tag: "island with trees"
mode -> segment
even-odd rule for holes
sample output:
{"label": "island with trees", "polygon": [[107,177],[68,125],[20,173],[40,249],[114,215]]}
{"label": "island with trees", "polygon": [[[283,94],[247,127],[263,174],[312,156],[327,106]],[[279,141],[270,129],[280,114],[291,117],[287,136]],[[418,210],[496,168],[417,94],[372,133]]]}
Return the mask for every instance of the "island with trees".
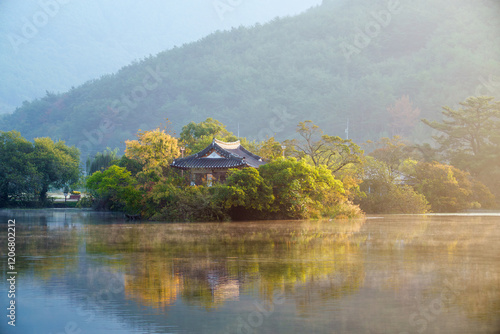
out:
{"label": "island with trees", "polygon": [[[50,206],[47,196],[49,188],[82,190],[86,193],[79,204],[101,210],[113,210],[144,219],[167,221],[217,221],[257,219],[353,218],[368,213],[402,213],[457,212],[473,209],[489,209],[498,207],[500,176],[500,103],[491,97],[480,96],[466,99],[457,110],[444,106],[442,122],[421,120],[436,131],[436,147],[426,144],[413,144],[398,136],[358,145],[351,140],[329,135],[311,121],[303,121],[297,125],[295,138],[279,142],[272,136],[260,142],[235,137],[220,121],[210,118],[198,123],[192,122],[184,126],[179,136],[173,135],[167,126],[149,131],[139,131],[136,140],[127,140],[125,153],[120,157],[117,150],[105,149],[81,164],[78,149],[48,138],[37,138],[31,143],[17,131],[0,132],[0,152],[3,157],[0,164],[0,206]],[[224,169],[223,179],[212,178],[210,173],[196,179],[189,168],[175,168],[189,157],[196,157],[201,151],[221,161],[224,153],[239,164]],[[262,162],[252,166],[245,156],[238,156],[235,152],[257,159]]]}

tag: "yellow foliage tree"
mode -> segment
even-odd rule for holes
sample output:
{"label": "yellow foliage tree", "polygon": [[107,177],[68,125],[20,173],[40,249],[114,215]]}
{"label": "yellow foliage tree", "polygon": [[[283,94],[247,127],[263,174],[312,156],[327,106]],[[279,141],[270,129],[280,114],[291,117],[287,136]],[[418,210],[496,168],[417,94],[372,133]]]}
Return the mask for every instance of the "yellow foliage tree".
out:
{"label": "yellow foliage tree", "polygon": [[125,142],[126,146],[125,154],[129,159],[133,159],[139,162],[143,165],[143,171],[157,171],[163,174],[173,160],[180,155],[178,140],[159,128],[149,131],[143,131],[139,130],[138,136],[138,140],[127,141]]}

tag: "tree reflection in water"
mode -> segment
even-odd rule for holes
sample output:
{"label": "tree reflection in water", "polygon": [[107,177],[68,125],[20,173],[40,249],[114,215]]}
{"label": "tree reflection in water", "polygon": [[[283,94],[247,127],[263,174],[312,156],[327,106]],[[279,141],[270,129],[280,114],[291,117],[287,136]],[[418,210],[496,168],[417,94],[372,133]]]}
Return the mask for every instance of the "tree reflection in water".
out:
{"label": "tree reflection in water", "polygon": [[[249,314],[254,310],[253,301],[261,300],[272,306],[276,292],[286,297],[286,304],[278,306],[279,312],[289,312],[300,321],[268,321],[266,330],[297,332],[307,330],[313,323],[320,332],[331,332],[331,324],[341,322],[340,332],[383,332],[401,330],[412,333],[420,330],[430,332],[435,328],[480,328],[475,332],[492,333],[499,327],[500,310],[499,217],[389,216],[382,219],[338,222],[332,221],[296,221],[187,224],[130,224],[118,219],[78,211],[65,216],[61,212],[40,213],[15,213],[24,224],[18,224],[16,247],[20,282],[25,277],[47,290],[57,289],[57,293],[70,297],[79,310],[80,326],[100,314],[121,314],[126,322],[140,329],[152,322],[162,325],[200,309],[198,316],[216,311],[221,325],[237,326],[231,318],[236,314]],[[181,326],[191,325],[187,319]],[[0,255],[6,255],[2,247]]]}
{"label": "tree reflection in water", "polygon": [[[180,298],[187,304],[202,306],[207,309],[216,308],[228,300],[238,300],[241,292],[258,291],[261,298],[271,299],[274,291],[295,293],[299,284],[306,287],[309,282],[322,283],[324,299],[339,297],[357,290],[363,276],[363,269],[359,257],[359,240],[356,236],[364,222],[360,220],[339,223],[331,222],[301,222],[257,223],[139,225],[135,226],[118,225],[108,228],[107,233],[101,233],[98,226],[89,226],[85,228],[88,252],[102,254],[126,253],[130,257],[125,268],[125,293],[128,298],[153,307],[164,308]],[[290,225],[283,229],[283,224]]]}

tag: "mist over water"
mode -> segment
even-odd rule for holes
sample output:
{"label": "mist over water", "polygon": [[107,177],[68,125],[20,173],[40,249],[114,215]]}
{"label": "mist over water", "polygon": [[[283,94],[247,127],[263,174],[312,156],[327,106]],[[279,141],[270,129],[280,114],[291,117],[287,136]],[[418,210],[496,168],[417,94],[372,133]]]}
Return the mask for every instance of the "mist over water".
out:
{"label": "mist over water", "polygon": [[[389,215],[349,221],[296,221],[176,224],[125,222],[120,215],[68,210],[5,210],[0,212],[2,223],[1,243],[5,244],[6,220],[16,218],[18,289],[16,330],[23,333],[60,333],[66,328],[91,333],[248,333],[254,331],[264,333],[286,332],[291,333],[497,333],[500,328],[500,260],[500,214],[448,215]],[[6,252],[2,246],[2,291],[6,288]],[[11,330],[4,319],[0,324],[2,332]],[[0,303],[5,304],[7,296],[2,292]]]}

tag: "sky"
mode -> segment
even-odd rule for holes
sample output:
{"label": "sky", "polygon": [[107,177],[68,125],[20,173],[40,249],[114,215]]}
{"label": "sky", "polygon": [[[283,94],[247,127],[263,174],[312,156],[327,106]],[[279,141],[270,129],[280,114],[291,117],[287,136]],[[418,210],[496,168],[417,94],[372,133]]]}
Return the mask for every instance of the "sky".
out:
{"label": "sky", "polygon": [[116,71],[131,62],[189,42],[195,41],[217,30],[225,30],[242,25],[248,26],[269,21],[278,16],[294,15],[320,4],[321,0],[193,0],[186,1],[162,0],[26,0],[20,1],[8,0],[0,2],[0,72],[5,81],[0,87],[4,94],[0,96],[0,113],[7,112],[24,101],[45,95],[46,91],[61,92],[90,80]]}

